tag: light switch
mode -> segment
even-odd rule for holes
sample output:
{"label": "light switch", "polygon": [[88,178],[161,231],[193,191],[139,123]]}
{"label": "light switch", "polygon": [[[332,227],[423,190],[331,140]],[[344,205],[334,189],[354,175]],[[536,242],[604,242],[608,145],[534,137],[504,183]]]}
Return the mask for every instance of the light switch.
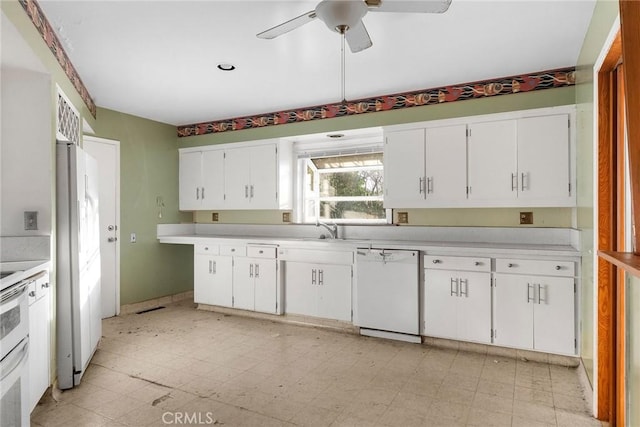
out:
{"label": "light switch", "polygon": [[38,212],[36,211],[25,211],[24,214],[24,229],[27,230],[36,230],[38,229],[37,220],[37,216]]}
{"label": "light switch", "polygon": [[137,240],[136,233],[131,233],[130,236],[130,242],[132,243],[136,243]]}

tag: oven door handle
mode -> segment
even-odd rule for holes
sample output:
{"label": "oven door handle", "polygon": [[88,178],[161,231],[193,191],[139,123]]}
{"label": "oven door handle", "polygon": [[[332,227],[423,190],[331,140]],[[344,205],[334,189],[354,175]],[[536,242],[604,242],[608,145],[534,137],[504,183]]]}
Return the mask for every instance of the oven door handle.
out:
{"label": "oven door handle", "polygon": [[26,291],[28,286],[31,281],[25,281],[16,286],[15,286],[4,292],[0,294],[0,304],[7,304],[21,297]]}
{"label": "oven door handle", "polygon": [[28,338],[25,338],[4,358],[0,364],[0,380],[2,380],[12,373],[22,362],[27,356],[28,352]]}

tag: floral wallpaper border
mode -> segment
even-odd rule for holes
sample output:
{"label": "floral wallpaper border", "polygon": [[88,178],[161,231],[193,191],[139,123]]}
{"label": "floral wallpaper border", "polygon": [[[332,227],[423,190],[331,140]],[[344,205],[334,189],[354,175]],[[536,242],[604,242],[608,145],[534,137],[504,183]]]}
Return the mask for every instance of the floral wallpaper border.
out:
{"label": "floral wallpaper border", "polygon": [[18,0],[45,42],[71,82],[82,98],[94,118],[96,117],[96,106],[88,91],[75,68],[71,62],[55,33],[36,0]]}
{"label": "floral wallpaper border", "polygon": [[408,108],[418,106],[438,104],[540,90],[564,86],[575,85],[575,67],[564,68],[461,84],[376,97],[304,108],[296,110],[283,111],[256,116],[251,116],[185,125],[177,127],[177,137],[184,137],[286,124],[391,110]]}

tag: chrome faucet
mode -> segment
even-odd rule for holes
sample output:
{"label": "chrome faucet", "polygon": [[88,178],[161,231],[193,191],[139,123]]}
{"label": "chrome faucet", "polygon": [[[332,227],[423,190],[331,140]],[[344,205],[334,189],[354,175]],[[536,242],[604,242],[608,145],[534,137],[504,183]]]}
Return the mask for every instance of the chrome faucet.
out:
{"label": "chrome faucet", "polygon": [[316,227],[320,227],[321,226],[327,229],[330,233],[331,238],[333,239],[337,239],[338,237],[338,225],[334,223],[330,225],[319,221],[318,219],[316,222]]}

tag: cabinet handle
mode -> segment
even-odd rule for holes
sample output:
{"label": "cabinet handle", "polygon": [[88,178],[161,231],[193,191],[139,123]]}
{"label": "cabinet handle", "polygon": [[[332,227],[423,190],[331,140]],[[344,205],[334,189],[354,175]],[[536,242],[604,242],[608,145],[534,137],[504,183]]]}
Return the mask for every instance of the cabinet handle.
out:
{"label": "cabinet handle", "polygon": [[324,284],[323,275],[323,271],[324,270],[320,269],[318,271],[318,283],[319,285],[323,285]]}
{"label": "cabinet handle", "polygon": [[[518,187],[517,177],[517,173],[512,173],[511,176],[511,183],[512,191],[517,191]],[[514,185],[514,181],[515,179],[515,183]]]}
{"label": "cabinet handle", "polygon": [[213,261],[209,260],[209,274],[212,274],[212,262]]}
{"label": "cabinet handle", "polygon": [[425,178],[421,177],[419,179],[419,194],[425,193],[424,192],[424,179]]}
{"label": "cabinet handle", "polygon": [[[535,302],[535,290],[532,284],[528,283],[527,284],[527,303],[532,302],[532,301]],[[534,289],[534,295],[532,299],[530,290],[533,289]]]}
{"label": "cabinet handle", "polygon": [[41,286],[42,289],[47,288],[49,288],[49,284],[47,281],[45,284],[44,282]]}
{"label": "cabinet handle", "polygon": [[250,272],[249,277],[252,278],[253,276],[253,264],[250,264]]}
{"label": "cabinet handle", "polygon": [[[459,296],[459,292],[458,294],[459,288],[459,283],[457,278],[451,278],[450,281],[450,296]],[[455,282],[455,290],[454,292],[453,286]]]}
{"label": "cabinet handle", "polygon": [[435,259],[431,262],[434,264],[438,264],[441,263],[441,260],[437,259]]}
{"label": "cabinet handle", "polygon": [[316,269],[312,269],[311,274],[312,272],[312,276],[311,281],[312,285],[315,285],[316,283]]}
{"label": "cabinet handle", "polygon": [[196,189],[196,199],[199,200],[200,198],[200,189],[198,186]]}
{"label": "cabinet handle", "polygon": [[429,194],[433,193],[433,177],[429,177],[428,179],[427,177],[427,193]]}
{"label": "cabinet handle", "polygon": [[204,199],[205,197],[205,189],[206,188],[202,187],[201,192],[201,198]]}
{"label": "cabinet handle", "polygon": [[477,260],[474,264],[476,265],[474,266],[478,266],[482,265],[482,263],[478,261]]}
{"label": "cabinet handle", "polygon": [[516,266],[512,263],[508,263],[507,267],[510,268],[512,268]]}
{"label": "cabinet handle", "polygon": [[526,186],[525,185],[525,177],[529,178],[528,177],[528,174],[523,172],[521,174],[521,191],[525,191],[525,187],[528,189],[529,185],[528,186],[528,182]]}
{"label": "cabinet handle", "polygon": [[245,198],[248,198],[249,197],[248,192],[248,185],[243,186],[245,187]]}
{"label": "cabinet handle", "polygon": [[213,274],[216,274],[216,261],[213,261],[212,264],[212,270]]}
{"label": "cabinet handle", "polygon": [[28,295],[31,297],[35,297],[36,295],[35,291],[30,291]]}
{"label": "cabinet handle", "polygon": [[538,292],[538,304],[541,304],[541,302],[547,302],[546,299],[546,288],[545,291],[545,297],[543,300],[542,296],[543,286],[542,288],[541,284],[537,284]]}
{"label": "cabinet handle", "polygon": [[563,268],[559,265],[556,265],[555,268],[555,270],[560,270]]}
{"label": "cabinet handle", "polygon": [[[463,296],[468,297],[468,279],[459,279],[460,287],[459,296]],[[463,285],[464,283],[464,287],[463,289]],[[463,291],[464,288],[464,293]]]}
{"label": "cabinet handle", "polygon": [[253,198],[254,196],[254,185],[251,185],[250,188],[250,198]]}
{"label": "cabinet handle", "polygon": [[259,278],[259,264],[255,264],[255,278]]}

